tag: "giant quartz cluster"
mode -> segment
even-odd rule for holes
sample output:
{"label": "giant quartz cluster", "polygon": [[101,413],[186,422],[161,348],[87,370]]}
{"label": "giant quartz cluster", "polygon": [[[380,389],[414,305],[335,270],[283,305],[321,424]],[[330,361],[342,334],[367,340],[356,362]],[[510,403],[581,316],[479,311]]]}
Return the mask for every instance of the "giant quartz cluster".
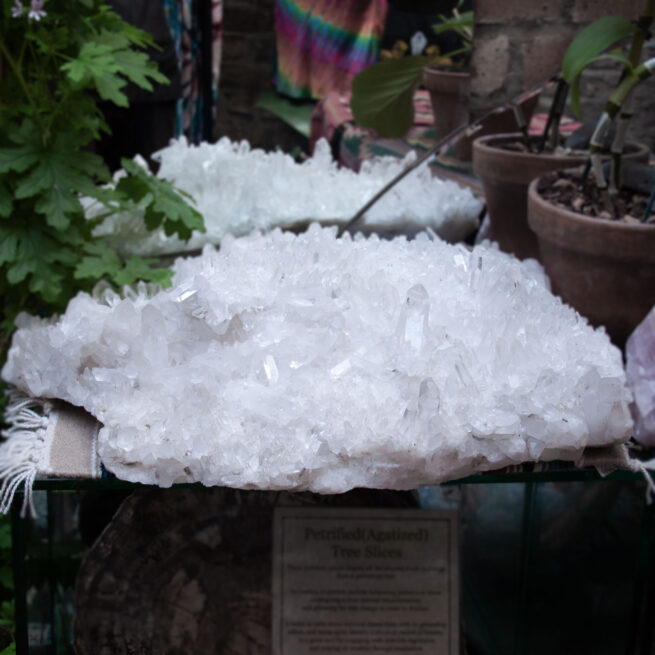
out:
{"label": "giant quartz cluster", "polygon": [[[306,226],[310,220],[344,224],[369,200],[417,157],[412,152],[403,160],[387,157],[364,162],[359,172],[340,167],[333,161],[328,143],[323,139],[318,142],[313,156],[298,164],[289,154],[252,149],[247,141],[233,142],[225,137],[214,144],[189,145],[183,137],[153,156],[162,163],[157,174],[192,196],[205,221],[206,233],[195,233],[188,243],[166,235],[162,229],[150,233],[139,216],[127,214],[112,215],[96,230],[96,234],[109,236],[119,251],[135,254],[162,254],[196,250],[208,243],[218,244],[226,234],[241,236],[259,228]],[[413,234],[428,227],[447,240],[454,242],[462,240],[478,226],[478,218],[482,205],[469,189],[460,187],[454,181],[442,180],[432,175],[426,164],[413,171],[368,211],[359,229],[381,233]],[[89,218],[102,209],[91,204],[88,211]]]}
{"label": "giant quartz cluster", "polygon": [[49,323],[23,315],[3,372],[4,379],[33,396],[61,398],[86,408],[102,422],[99,451],[105,465],[123,479],[166,486],[179,481],[262,489],[308,489],[320,492],[342,492],[356,486],[403,489],[528,460],[578,457],[584,447],[625,441],[632,428],[621,355],[602,330],[597,330],[547,290],[542,280],[517,260],[485,244],[471,250],[422,234],[413,240],[336,236],[336,230],[314,226],[301,235],[277,231],[240,238],[226,237],[219,252],[207,245],[201,257],[177,260],[172,288],[155,292],[142,287],[121,297],[110,291],[77,295],[61,318]]}

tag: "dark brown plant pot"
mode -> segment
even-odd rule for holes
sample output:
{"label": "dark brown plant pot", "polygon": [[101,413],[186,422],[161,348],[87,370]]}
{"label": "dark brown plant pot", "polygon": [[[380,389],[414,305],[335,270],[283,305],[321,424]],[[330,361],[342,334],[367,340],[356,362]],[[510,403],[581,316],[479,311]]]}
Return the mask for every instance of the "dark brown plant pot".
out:
{"label": "dark brown plant pot", "polygon": [[[563,155],[545,153],[539,154],[504,149],[503,145],[521,140],[522,136],[517,133],[485,136],[475,140],[473,146],[473,171],[481,179],[493,238],[503,251],[514,254],[520,259],[540,257],[535,234],[529,229],[527,221],[527,198],[528,186],[533,179],[548,172],[583,165],[587,159],[587,153]],[[649,149],[642,144],[630,143],[626,145],[625,158],[648,162]],[[534,143],[537,143],[538,137],[533,137]]]}
{"label": "dark brown plant pot", "polygon": [[553,291],[596,326],[604,325],[613,342],[622,348],[630,334],[655,304],[655,226],[619,222],[590,217],[553,205],[542,198],[539,193],[540,178],[529,184],[528,199],[528,222],[537,237],[542,262],[550,278]]}
{"label": "dark brown plant pot", "polygon": [[[466,72],[449,72],[428,66],[423,69],[423,78],[424,84],[430,94],[434,117],[435,137],[437,141],[446,136],[458,127],[468,122],[469,118],[468,102],[470,83],[470,74]],[[457,152],[456,156],[467,161],[465,152]],[[468,158],[470,161],[470,151]]]}

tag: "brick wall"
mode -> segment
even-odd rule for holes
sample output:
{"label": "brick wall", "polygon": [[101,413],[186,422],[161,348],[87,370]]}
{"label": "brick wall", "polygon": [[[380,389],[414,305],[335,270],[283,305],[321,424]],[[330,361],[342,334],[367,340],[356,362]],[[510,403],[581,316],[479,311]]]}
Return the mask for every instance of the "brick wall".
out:
{"label": "brick wall", "polygon": [[253,146],[272,150],[277,146],[289,150],[304,143],[304,139],[284,123],[265,110],[255,108],[255,104],[261,95],[272,90],[275,34],[274,29],[274,0],[224,0],[223,11],[223,38],[216,129],[217,137],[228,136],[232,139],[248,139]]}
{"label": "brick wall", "polygon": [[[505,102],[519,92],[548,77],[559,69],[565,49],[575,35],[585,24],[602,15],[619,14],[632,19],[638,15],[643,0],[475,0],[475,41],[472,62],[471,107],[475,114]],[[297,133],[267,112],[254,107],[259,97],[272,89],[274,50],[274,0],[224,0],[224,36],[216,130],[217,136],[227,135],[234,139],[246,138],[255,146],[269,149],[279,146],[287,150],[305,142]],[[596,120],[611,89],[619,73],[619,67],[603,63],[585,72],[581,87],[585,120]],[[655,146],[655,122],[652,117],[655,94],[655,78],[638,89],[635,98],[635,109],[642,112],[632,121],[631,136]],[[654,47],[649,56],[655,56]]]}
{"label": "brick wall", "polygon": [[[560,68],[563,55],[568,45],[578,31],[587,23],[601,16],[611,14],[637,18],[644,0],[543,0],[536,1],[514,0],[475,0],[475,39],[472,59],[471,108],[473,113],[478,114],[496,105],[503,104],[513,96],[555,73]],[[583,105],[583,120],[594,120],[599,116],[608,95],[619,74],[620,67],[608,63],[597,65],[583,74],[581,89]],[[655,79],[651,79],[635,93],[635,110],[641,113],[632,120],[631,135],[655,147],[655,122],[652,118],[652,112],[655,108]],[[655,50],[651,48],[649,56],[655,56]]]}

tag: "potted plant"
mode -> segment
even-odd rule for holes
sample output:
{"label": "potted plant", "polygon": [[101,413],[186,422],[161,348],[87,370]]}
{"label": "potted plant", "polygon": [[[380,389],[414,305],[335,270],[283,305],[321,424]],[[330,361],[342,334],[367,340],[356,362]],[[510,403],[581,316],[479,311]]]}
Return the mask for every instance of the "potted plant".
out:
{"label": "potted plant", "polygon": [[[3,360],[16,315],[23,310],[42,317],[64,309],[69,299],[81,289],[90,290],[101,278],[115,285],[125,285],[141,279],[167,284],[171,272],[158,266],[157,260],[137,257],[122,259],[102,237],[94,236],[94,227],[111,213],[129,211],[141,214],[150,229],[162,225],[168,233],[188,239],[193,229],[203,230],[202,218],[169,183],[151,176],[130,159],[122,162],[127,174],[114,185],[102,159],[92,152],[92,144],[107,127],[98,105],[101,100],[125,107],[129,104],[122,89],[130,82],[149,91],[153,82],[168,83],[142,49],[154,45],[149,35],[129,25],[100,0],[31,0],[30,5],[19,0],[3,0],[0,7],[0,286],[4,316],[0,329],[0,364]],[[91,221],[87,219],[80,199],[91,199],[104,209]]]}
{"label": "potted plant", "polygon": [[[641,16],[635,24],[614,16],[602,18],[585,28],[570,45],[564,60],[564,75],[571,84],[574,109],[579,110],[578,86],[580,74],[586,65],[600,57],[618,58],[624,65],[623,75],[608,100],[590,142],[591,175],[581,172],[544,176],[531,182],[529,193],[529,225],[537,234],[542,261],[551,279],[554,291],[596,325],[605,325],[613,340],[620,346],[655,303],[655,216],[653,212],[655,181],[652,167],[628,164],[622,156],[626,127],[631,114],[630,98],[635,86],[655,72],[655,57],[640,64],[643,46],[655,14],[655,0],[646,0]],[[611,161],[603,163],[601,156],[604,137],[615,119],[618,123],[611,149]],[[631,36],[628,56],[604,52],[626,36]]]}
{"label": "potted plant", "polygon": [[[587,143],[575,136],[565,141],[560,134],[559,125],[568,92],[568,83],[560,78],[551,106],[545,130],[541,136],[529,136],[517,133],[487,135],[478,137],[473,144],[473,171],[481,180],[488,212],[492,236],[502,250],[514,254],[520,258],[540,258],[536,236],[527,223],[528,187],[533,179],[547,172],[584,164],[588,158]],[[649,150],[644,144],[629,143],[625,145],[625,158],[648,162]]]}
{"label": "potted plant", "polygon": [[[459,12],[464,0],[458,0],[457,6],[452,11],[451,16],[440,15],[441,22],[433,27],[436,34],[452,32],[460,38],[462,46],[443,54],[436,49],[428,50],[427,55],[399,56],[386,58],[362,71],[354,78],[352,90],[351,107],[356,124],[375,130],[381,137],[402,138],[412,126],[414,118],[413,98],[416,89],[423,81],[430,92],[435,120],[435,128],[437,141],[468,120],[468,73],[463,71],[467,64],[472,44],[473,11]],[[438,72],[444,72],[446,81],[442,81]]]}
{"label": "potted plant", "polygon": [[446,58],[451,62],[438,60],[429,63],[423,70],[423,83],[430,94],[435,122],[435,139],[440,140],[469,119],[468,101],[470,84],[470,74],[467,70],[473,38],[473,11],[459,12],[463,0],[460,0],[451,17],[440,16],[441,22],[433,28],[436,34],[452,31],[460,37],[462,44],[460,48],[449,52]]}

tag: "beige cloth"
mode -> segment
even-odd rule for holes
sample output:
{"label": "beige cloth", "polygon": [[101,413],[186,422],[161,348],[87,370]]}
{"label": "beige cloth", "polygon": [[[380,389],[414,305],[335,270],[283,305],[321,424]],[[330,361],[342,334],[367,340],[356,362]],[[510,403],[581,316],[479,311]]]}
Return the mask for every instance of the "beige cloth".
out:
{"label": "beige cloth", "polygon": [[45,439],[45,448],[39,470],[39,475],[47,476],[89,478],[94,479],[101,477],[101,466],[97,451],[98,432],[101,426],[96,419],[82,409],[63,403],[58,403],[53,408],[50,414]]}

